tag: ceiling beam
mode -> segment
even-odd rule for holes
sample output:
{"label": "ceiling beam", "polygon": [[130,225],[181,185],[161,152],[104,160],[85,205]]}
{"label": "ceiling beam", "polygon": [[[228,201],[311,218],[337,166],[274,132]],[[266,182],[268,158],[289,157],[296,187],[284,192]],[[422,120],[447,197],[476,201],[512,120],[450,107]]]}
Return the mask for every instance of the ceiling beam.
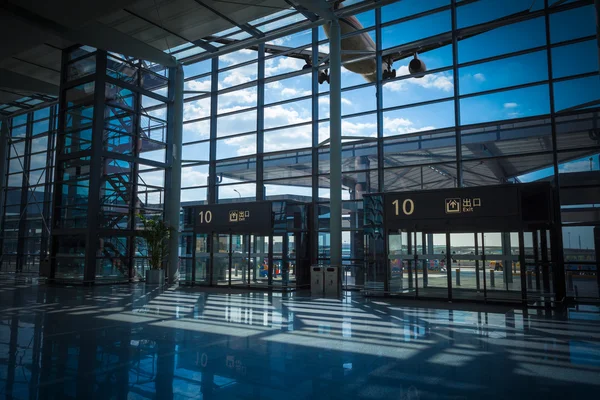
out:
{"label": "ceiling beam", "polygon": [[47,94],[54,96],[58,96],[59,92],[59,87],[57,85],[40,80],[5,69],[0,69],[0,87],[13,90]]}
{"label": "ceiling beam", "polygon": [[128,9],[123,8],[123,12],[124,11],[168,33],[179,38],[185,42],[192,43],[197,46],[207,51],[212,52],[217,51],[217,48],[211,44],[201,39],[194,40],[190,40],[171,30],[165,27],[160,24],[158,24],[147,18],[143,16]]}
{"label": "ceiling beam", "polygon": [[176,59],[160,50],[142,41],[96,21],[92,21],[88,23],[82,28],[74,30],[66,27],[32,12],[26,9],[7,2],[1,2],[0,7],[11,14],[16,18],[22,21],[26,24],[45,32],[56,35],[76,43],[87,45],[108,51],[119,53],[157,63],[167,67],[173,67],[177,65]]}
{"label": "ceiling beam", "polygon": [[249,34],[256,38],[260,38],[264,36],[264,33],[248,23],[240,24],[223,14],[219,11],[208,5],[200,0],[193,0],[198,4],[210,11],[219,17],[225,20],[233,25],[238,27]]}

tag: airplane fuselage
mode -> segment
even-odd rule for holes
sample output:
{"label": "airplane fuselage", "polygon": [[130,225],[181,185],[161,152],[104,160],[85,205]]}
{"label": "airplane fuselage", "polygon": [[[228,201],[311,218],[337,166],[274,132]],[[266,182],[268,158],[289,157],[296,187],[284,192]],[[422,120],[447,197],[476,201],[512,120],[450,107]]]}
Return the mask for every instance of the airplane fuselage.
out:
{"label": "airplane fuselage", "polygon": [[[377,80],[376,67],[376,45],[369,34],[370,33],[365,32],[353,35],[341,40],[341,48],[342,52],[341,59],[343,63],[346,62],[343,66],[349,71],[360,74],[369,82],[373,82]],[[361,23],[354,16],[344,17],[339,19],[340,28],[342,36],[354,33],[360,30],[364,29]],[[330,39],[330,23],[327,23],[322,26],[326,35]],[[391,69],[386,60],[382,60],[382,69]],[[352,62],[349,61],[369,55],[369,51],[372,55],[372,57]],[[356,53],[346,53],[346,51],[354,52]],[[365,52],[361,54],[355,52]]]}

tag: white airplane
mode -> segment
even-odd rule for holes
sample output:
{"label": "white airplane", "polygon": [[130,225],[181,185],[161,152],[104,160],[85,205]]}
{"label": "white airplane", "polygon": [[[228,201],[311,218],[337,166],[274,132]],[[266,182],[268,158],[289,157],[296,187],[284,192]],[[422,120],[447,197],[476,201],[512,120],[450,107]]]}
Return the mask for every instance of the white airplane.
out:
{"label": "white airplane", "polygon": [[[427,70],[425,63],[418,58],[418,54],[448,45],[452,43],[452,33],[449,32],[409,43],[383,51],[382,60],[382,80],[396,78],[396,70],[392,68],[395,61],[413,57],[408,66],[411,76],[415,78],[422,78]],[[365,54],[376,54],[376,45],[370,35],[367,32],[350,36],[341,40],[341,58],[343,65],[347,70],[361,75],[369,82],[375,82],[377,78],[377,62],[375,57],[371,58],[364,57]],[[459,39],[465,39],[511,23],[517,18],[529,13],[530,9],[503,17],[489,22],[482,26],[475,26],[462,30],[459,34]],[[341,16],[339,20],[342,37],[364,29],[359,20],[354,16]],[[319,83],[329,82],[329,77],[327,69],[319,73]],[[333,12],[341,9],[345,0],[338,0],[333,3]],[[322,26],[326,35],[330,39],[330,23],[326,23]],[[462,4],[472,3],[479,0],[465,0]],[[354,58],[359,60],[353,62]]]}
{"label": "white airplane", "polygon": [[[413,57],[408,66],[410,75],[414,78],[423,78],[427,70],[425,63],[417,56],[419,54],[452,44],[453,40],[452,32],[447,32],[387,49],[382,52],[382,80],[392,79],[396,77],[396,71],[393,67],[393,62]],[[352,35],[341,40],[342,60],[343,67],[352,72],[362,75],[367,82],[376,82],[377,75],[376,45],[367,31],[359,34]],[[531,11],[529,9],[490,21],[482,24],[460,29],[458,33],[458,39],[462,40],[516,22]],[[302,59],[306,62],[302,69],[313,68],[312,52],[310,48],[299,50],[284,46],[265,44],[265,53],[272,54],[280,54],[287,57]],[[339,18],[341,33],[342,37],[364,29],[359,20],[354,16],[344,16],[342,12]],[[225,45],[234,43],[238,40],[210,36],[202,39],[212,42],[220,43]],[[319,72],[318,79],[319,83],[330,82],[328,68]],[[333,12],[342,10],[344,0],[338,0],[331,3]],[[324,61],[328,58],[328,54],[319,52],[317,65],[326,65]],[[330,23],[325,23],[323,27],[326,37],[330,38]],[[461,6],[480,0],[462,0]],[[254,45],[246,48],[257,51],[259,45]],[[308,11],[308,10],[295,3],[295,7]],[[292,4],[297,2],[288,1]]]}

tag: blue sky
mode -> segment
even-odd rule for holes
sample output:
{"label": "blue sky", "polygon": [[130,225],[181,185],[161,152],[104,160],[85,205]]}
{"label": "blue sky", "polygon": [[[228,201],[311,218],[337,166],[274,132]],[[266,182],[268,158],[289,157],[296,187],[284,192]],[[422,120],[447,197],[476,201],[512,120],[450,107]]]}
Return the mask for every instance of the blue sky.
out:
{"label": "blue sky", "polygon": [[[454,78],[452,69],[417,79],[408,79],[386,82],[383,92],[383,107],[394,107],[431,100],[450,99],[439,103],[384,112],[384,135],[389,136],[454,126]],[[301,97],[310,95],[312,82],[310,73],[266,84],[265,89],[265,128],[276,129],[265,133],[265,151],[293,150],[311,145],[311,101]],[[489,90],[541,81],[548,78],[547,56],[544,49],[533,53],[461,68],[458,73],[460,95],[468,95]],[[460,101],[460,116],[462,124],[473,124],[547,114],[550,110],[548,84],[496,93],[465,98]],[[494,30],[459,42],[459,62],[466,62],[545,45],[544,17],[541,17]],[[256,110],[249,110],[242,113],[218,118],[217,158],[221,159],[254,154],[256,150]],[[445,11],[415,20],[383,28],[382,32],[384,49],[448,31],[451,27],[450,11]],[[595,39],[552,49],[553,74],[559,78],[598,70],[598,59]],[[551,16],[551,41],[555,43],[595,34],[595,25],[593,5]],[[458,8],[458,27],[469,26],[528,9],[531,4],[530,0],[483,1]],[[600,82],[597,76],[568,81],[557,82],[554,87],[557,111],[599,98]],[[383,23],[409,15],[449,4],[449,0],[405,0],[382,8]],[[343,92],[342,110],[343,116],[376,110],[375,86]],[[256,86],[219,95],[218,113],[223,114],[256,106]],[[375,113],[342,120],[342,136],[371,137],[376,133]],[[257,80],[257,67],[255,63],[219,73],[219,90]],[[280,56],[267,59],[265,66],[267,78],[303,69],[304,60]],[[429,69],[452,66],[452,47],[446,46],[420,55]],[[208,140],[210,122],[206,119],[184,127],[184,142]],[[276,45],[311,49],[311,31],[305,31],[269,42]],[[210,101],[205,99],[185,104],[184,120],[210,117]],[[225,68],[256,59],[256,51],[242,50],[220,57],[219,68]],[[205,185],[208,171],[205,166],[184,169],[184,187]],[[183,160],[208,161],[208,143],[184,147]],[[319,119],[329,118],[328,84],[319,85]],[[364,77],[342,68],[342,87],[347,88],[365,83]],[[185,82],[188,90],[211,90],[210,76]],[[211,61],[206,61],[184,68],[187,77],[209,72]],[[356,16],[365,27],[374,26],[375,12],[371,11]],[[408,74],[408,58],[393,64],[399,76]],[[321,121],[319,125],[319,141],[328,138],[329,121]],[[244,195],[253,196],[255,189],[254,183],[234,187]],[[224,197],[238,197],[237,193],[222,186]],[[546,175],[542,172],[528,175],[524,180],[533,180]],[[299,99],[282,105],[267,106],[276,101]],[[543,0],[535,0],[532,10],[543,7]],[[184,201],[191,196],[199,191],[184,191]],[[323,43],[318,51],[328,53],[328,45]],[[276,184],[266,190],[277,194]],[[320,27],[319,39],[327,39]],[[297,187],[295,192],[304,193],[306,189]],[[369,33],[375,40],[375,31]]]}

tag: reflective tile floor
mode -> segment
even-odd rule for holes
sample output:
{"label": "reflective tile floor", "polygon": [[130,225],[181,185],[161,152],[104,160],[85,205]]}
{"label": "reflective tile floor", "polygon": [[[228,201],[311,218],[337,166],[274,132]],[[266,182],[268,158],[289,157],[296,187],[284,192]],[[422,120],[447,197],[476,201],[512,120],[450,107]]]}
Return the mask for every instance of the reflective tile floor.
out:
{"label": "reflective tile floor", "polygon": [[599,399],[600,387],[600,309],[591,306],[575,308],[556,313],[498,307],[347,297],[342,300],[321,299],[291,295],[176,288],[160,289],[151,286],[55,287],[24,282],[0,281],[0,398],[15,399],[397,399]]}

